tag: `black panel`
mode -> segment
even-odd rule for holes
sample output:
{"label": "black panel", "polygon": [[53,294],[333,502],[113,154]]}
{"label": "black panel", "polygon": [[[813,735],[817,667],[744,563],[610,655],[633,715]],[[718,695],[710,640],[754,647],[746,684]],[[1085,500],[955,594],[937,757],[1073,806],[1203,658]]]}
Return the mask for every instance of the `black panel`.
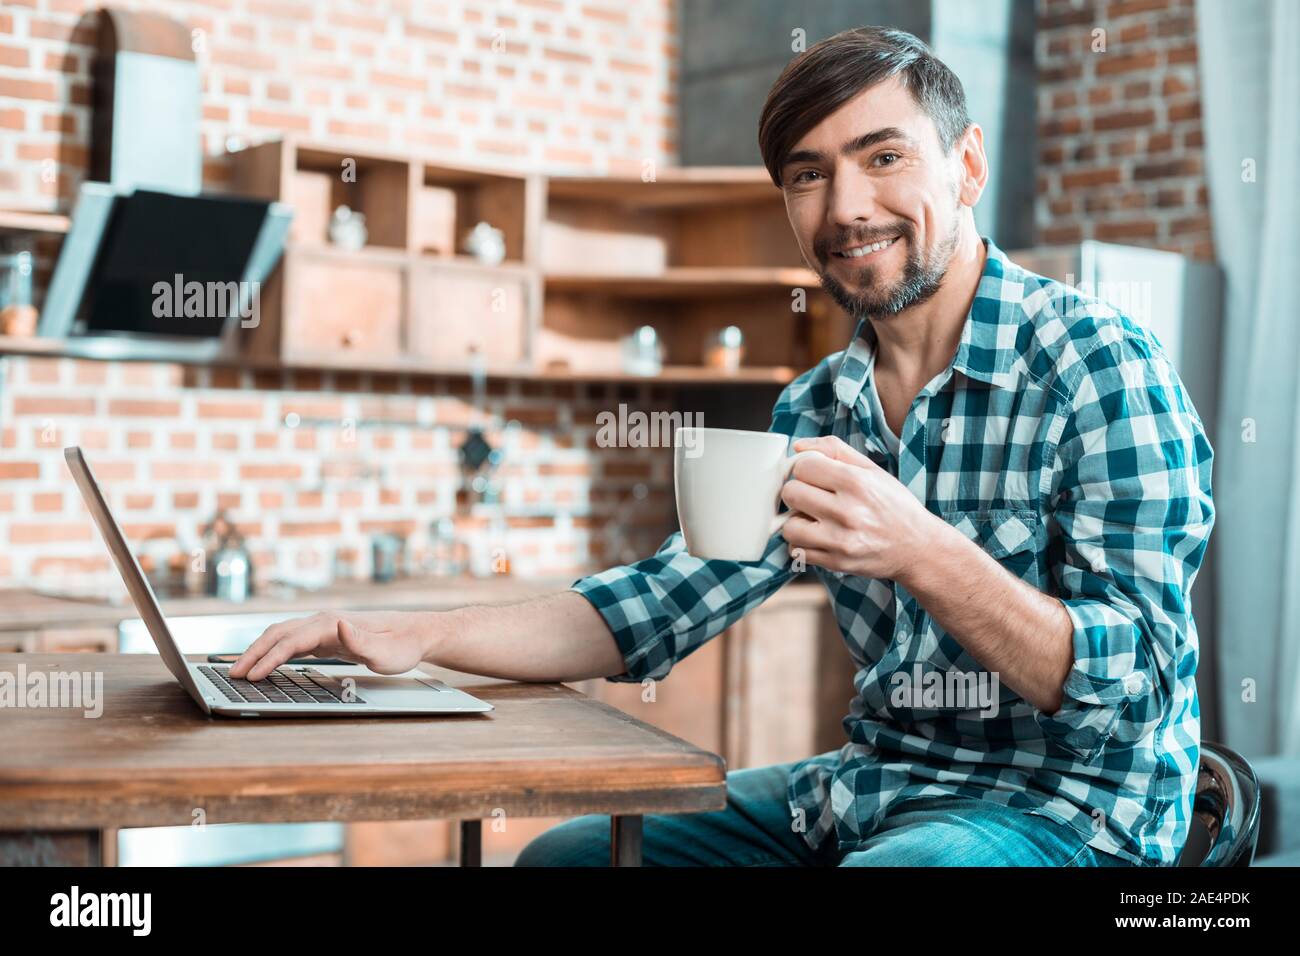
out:
{"label": "black panel", "polygon": [[78,312],[78,326],[88,333],[124,332],[193,338],[219,336],[231,309],[222,314],[208,314],[210,304],[220,304],[220,298],[204,296],[204,315],[184,315],[185,298],[172,294],[159,310],[173,314],[155,315],[156,285],[164,282],[172,291],[180,274],[182,293],[187,283],[227,283],[240,281],[270,204],[263,200],[218,196],[181,196],[138,189],[132,194],[116,200]]}

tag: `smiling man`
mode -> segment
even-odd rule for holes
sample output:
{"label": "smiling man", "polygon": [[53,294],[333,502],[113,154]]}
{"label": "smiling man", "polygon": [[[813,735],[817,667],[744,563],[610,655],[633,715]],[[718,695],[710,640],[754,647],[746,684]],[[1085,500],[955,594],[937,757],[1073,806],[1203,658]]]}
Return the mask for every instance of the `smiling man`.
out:
{"label": "smiling man", "polygon": [[[831,295],[859,322],[853,340],[784,389],[770,427],[823,454],[800,459],[782,496],[794,514],[758,562],[705,561],[688,555],[677,532],[649,559],[580,579],[567,592],[512,607],[463,609],[443,614],[326,615],[270,628],[231,671],[260,678],[290,656],[313,650],[348,655],[389,673],[426,660],[461,670],[524,680],[655,679],[792,580],[803,561],[823,579],[857,673],[843,747],[803,761],[729,773],[726,811],[645,818],[643,857],[647,865],[1160,865],[1174,862],[1187,835],[1201,737],[1194,678],[1199,650],[1189,595],[1212,527],[1211,447],[1175,371],[1156,338],[1110,306],[1018,267],[976,230],[973,214],[988,175],[980,128],[969,120],[960,82],[917,38],[897,30],[863,29],[832,36],[792,61],[771,89],[758,129],[763,161],[782,193],[802,253]],[[608,859],[608,819],[594,816],[569,821],[536,838],[519,857],[523,865],[603,865]],[[951,700],[953,684],[985,688],[990,701]]]}

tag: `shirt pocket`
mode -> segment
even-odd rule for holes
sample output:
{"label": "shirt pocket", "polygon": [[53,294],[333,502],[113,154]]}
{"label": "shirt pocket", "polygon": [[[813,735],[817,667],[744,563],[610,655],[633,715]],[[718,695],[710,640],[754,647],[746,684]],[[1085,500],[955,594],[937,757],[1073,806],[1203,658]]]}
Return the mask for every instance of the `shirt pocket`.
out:
{"label": "shirt pocket", "polygon": [[1041,587],[1040,554],[1044,525],[1035,509],[1002,508],[996,509],[947,511],[940,513],[944,520],[977,544],[987,553],[1017,577],[1037,587]]}

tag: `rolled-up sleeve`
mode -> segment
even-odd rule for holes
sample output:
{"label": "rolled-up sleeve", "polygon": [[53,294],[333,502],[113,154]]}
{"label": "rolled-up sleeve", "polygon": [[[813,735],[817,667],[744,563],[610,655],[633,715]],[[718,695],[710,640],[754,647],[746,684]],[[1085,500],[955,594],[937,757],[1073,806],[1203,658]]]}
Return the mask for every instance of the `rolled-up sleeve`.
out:
{"label": "rolled-up sleeve", "polygon": [[[688,553],[680,530],[669,536],[653,556],[629,565],[612,568],[577,580],[569,588],[583,595],[605,619],[625,660],[625,673],[606,678],[617,683],[664,678],[675,664],[764,602],[796,575],[787,544],[780,532],[771,536],[761,560],[746,562],[700,559]],[[774,406],[770,430],[794,439],[824,434],[824,411],[833,405],[832,368],[838,352],[786,385]]]}
{"label": "rolled-up sleeve", "polygon": [[608,677],[607,681],[626,682],[665,678],[672,666],[761,604],[793,576],[787,544],[779,534],[772,537],[761,561],[745,562],[700,559],[687,553],[681,532],[674,532],[652,557],[579,579],[569,588],[583,595],[605,619],[624,658],[626,673]]}
{"label": "rolled-up sleeve", "polygon": [[1171,710],[1177,683],[1194,673],[1199,652],[1189,593],[1204,556],[1214,517],[1211,490],[1212,451],[1200,420],[1167,356],[1148,338],[1128,335],[1092,350],[1082,361],[1071,410],[1058,444],[1053,502],[1061,542],[1052,569],[1059,596],[1072,622],[1074,661],[1063,687],[1063,703],[1055,713],[1035,712],[1035,718],[1051,744],[1090,764],[1109,745],[1130,746],[1152,732]]}

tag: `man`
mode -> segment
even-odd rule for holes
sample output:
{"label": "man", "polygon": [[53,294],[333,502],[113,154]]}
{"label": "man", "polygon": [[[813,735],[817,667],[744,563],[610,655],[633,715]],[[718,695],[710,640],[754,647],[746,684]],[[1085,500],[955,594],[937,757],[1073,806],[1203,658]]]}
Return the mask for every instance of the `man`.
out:
{"label": "man", "polygon": [[[858,674],[843,748],[793,764],[729,772],[726,811],[646,818],[643,853],[647,865],[1160,865],[1174,862],[1186,838],[1198,758],[1197,637],[1189,596],[1212,527],[1211,447],[1173,367],[1153,336],[1109,306],[1018,267],[975,229],[973,211],[988,177],[980,127],[969,121],[960,82],[918,39],[899,30],[863,29],[832,36],[792,61],[769,93],[758,132],[764,163],[782,192],[801,251],[828,291],[859,323],[852,342],[785,388],[770,426],[823,453],[800,460],[782,494],[793,515],[759,562],[704,561],[688,555],[678,532],[652,558],[581,579],[566,592],[514,606],[425,614],[325,615],[271,627],[232,669],[257,680],[291,656],[312,651],[345,655],[394,673],[425,660],[459,670],[518,680],[655,679],[793,579],[801,557],[824,581]],[[591,815],[555,827],[524,848],[520,864],[603,864],[608,858],[608,823]],[[986,690],[978,706],[963,691]]]}

